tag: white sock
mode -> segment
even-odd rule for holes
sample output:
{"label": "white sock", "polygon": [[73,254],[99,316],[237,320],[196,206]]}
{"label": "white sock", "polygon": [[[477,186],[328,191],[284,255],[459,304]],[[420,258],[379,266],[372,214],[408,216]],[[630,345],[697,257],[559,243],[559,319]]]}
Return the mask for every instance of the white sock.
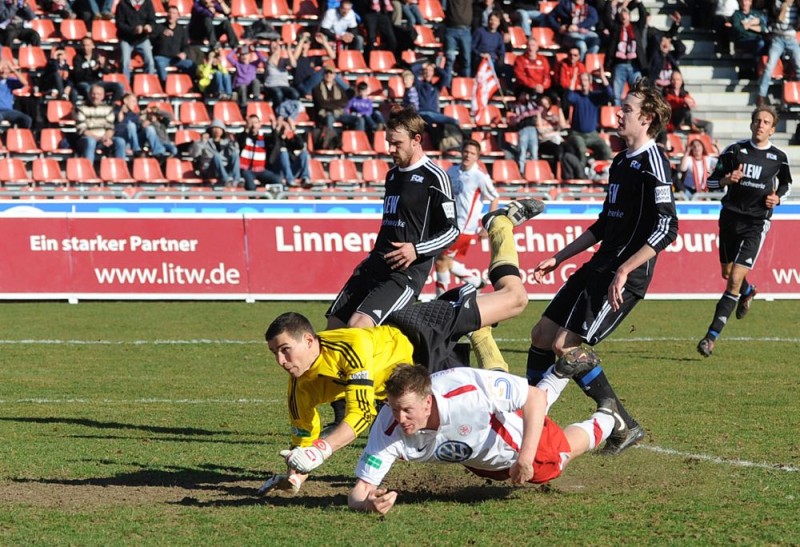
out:
{"label": "white sock", "polygon": [[451,275],[449,271],[439,272],[437,270],[435,284],[436,294],[437,298],[439,296],[448,290],[451,279]]}
{"label": "white sock", "polygon": [[583,429],[589,439],[589,451],[600,445],[606,439],[607,439],[613,430],[615,422],[614,418],[610,415],[605,413],[595,412],[589,419],[583,422],[572,424],[572,426]]}
{"label": "white sock", "polygon": [[472,276],[471,272],[464,264],[457,261],[454,258],[451,262],[450,271],[451,272],[458,277],[464,279]]}
{"label": "white sock", "polygon": [[545,391],[547,398],[547,406],[546,413],[548,413],[551,406],[558,398],[569,382],[569,378],[560,378],[554,374],[555,367],[553,364],[547,371],[536,387]]}

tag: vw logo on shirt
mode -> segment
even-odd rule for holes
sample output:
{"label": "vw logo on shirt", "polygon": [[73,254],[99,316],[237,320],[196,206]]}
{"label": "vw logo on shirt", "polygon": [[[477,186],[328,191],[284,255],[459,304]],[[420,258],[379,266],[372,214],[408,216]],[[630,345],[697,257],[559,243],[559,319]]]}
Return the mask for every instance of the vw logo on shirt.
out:
{"label": "vw logo on shirt", "polygon": [[468,460],[472,454],[473,451],[471,447],[465,443],[460,441],[446,441],[437,447],[435,454],[436,458],[444,462],[453,463],[459,463]]}

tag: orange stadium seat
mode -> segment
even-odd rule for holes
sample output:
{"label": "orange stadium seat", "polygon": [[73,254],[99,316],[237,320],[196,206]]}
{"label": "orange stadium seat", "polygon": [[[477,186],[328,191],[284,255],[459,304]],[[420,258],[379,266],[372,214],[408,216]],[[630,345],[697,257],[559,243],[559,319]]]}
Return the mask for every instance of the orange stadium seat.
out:
{"label": "orange stadium seat", "polygon": [[522,28],[518,26],[510,26],[508,29],[510,36],[511,47],[518,50],[527,48],[527,42],[528,38],[525,34]]}
{"label": "orange stadium seat", "polygon": [[296,18],[303,20],[315,20],[325,14],[320,14],[320,9],[317,0],[293,0],[293,13]]}
{"label": "orange stadium seat", "polygon": [[480,127],[489,128],[506,128],[507,124],[503,117],[503,115],[499,108],[495,105],[489,104],[484,109],[479,110],[475,118],[475,124]]}
{"label": "orange stadium seat", "polygon": [[616,129],[618,124],[617,114],[622,108],[618,106],[604,105],[601,107],[600,118],[600,126],[604,129]]}
{"label": "orange stadium seat", "polygon": [[286,0],[264,0],[262,7],[263,17],[267,19],[272,19],[285,20],[292,19],[293,14],[289,8]]}
{"label": "orange stadium seat", "polygon": [[19,67],[24,71],[37,71],[42,69],[46,66],[48,61],[43,49],[39,46],[20,46],[18,52],[18,59]]}
{"label": "orange stadium seat", "polygon": [[78,185],[93,185],[102,184],[102,180],[98,177],[92,164],[87,158],[79,157],[71,157],[67,159],[66,170],[66,175],[69,182]]}
{"label": "orange stadium seat", "polygon": [[257,6],[255,0],[231,0],[230,4],[231,12],[231,16],[234,18],[251,18],[255,19],[260,17],[259,11]]}
{"label": "orange stadium seat", "polygon": [[245,125],[245,121],[242,116],[241,111],[237,103],[233,101],[217,101],[213,108],[213,118],[221,120],[228,126],[241,126]]}
{"label": "orange stadium seat", "polygon": [[365,61],[362,52],[355,50],[339,50],[337,57],[337,68],[341,71],[351,73],[368,73],[370,70]]}
{"label": "orange stadium seat", "polygon": [[364,182],[373,185],[383,185],[387,174],[390,168],[388,163],[386,160],[373,158],[365,160],[362,164],[362,178]]}
{"label": "orange stadium seat", "polygon": [[92,39],[97,43],[112,44],[118,42],[116,25],[114,21],[104,20],[97,18],[92,21],[91,30]]}
{"label": "orange stadium seat", "polygon": [[70,42],[80,42],[87,34],[87,28],[85,22],[81,19],[63,19],[60,24],[60,33],[63,39]]}
{"label": "orange stadium seat", "polygon": [[109,73],[103,75],[103,81],[115,82],[121,84],[125,93],[133,92],[127,78],[121,73]]}
{"label": "orange stadium seat", "polygon": [[0,161],[0,181],[6,186],[25,186],[33,183],[33,181],[29,176],[26,169],[25,162],[20,158],[2,158]]}
{"label": "orange stadium seat", "polygon": [[685,152],[684,144],[682,139],[680,135],[675,133],[667,133],[667,152],[670,158],[679,158],[683,156]]}
{"label": "orange stadium seat", "polygon": [[141,157],[133,159],[133,179],[139,184],[160,185],[167,184],[167,180],[164,175],[157,159],[150,157]]}
{"label": "orange stadium seat", "polygon": [[464,101],[471,102],[474,92],[474,78],[468,77],[453,77],[451,81],[450,92],[452,99],[460,101]]}
{"label": "orange stadium seat", "polygon": [[180,73],[168,73],[165,86],[165,92],[169,97],[177,99],[196,99],[202,97],[202,94],[194,90],[194,83],[192,79],[188,74]]}
{"label": "orange stadium seat", "polygon": [[548,185],[557,184],[560,182],[553,173],[549,163],[545,160],[528,160],[525,165],[525,169],[524,178],[530,183],[536,185]]}
{"label": "orange stadium seat", "polygon": [[210,124],[211,122],[205,103],[198,101],[190,101],[179,104],[179,119],[184,125],[191,126],[199,126],[204,128]]}
{"label": "orange stadium seat", "polygon": [[163,98],[167,96],[163,89],[159,78],[157,74],[138,73],[133,75],[133,93],[137,95],[140,98]]}
{"label": "orange stadium seat", "polygon": [[103,157],[100,162],[100,178],[109,185],[133,184],[134,180],[129,171],[126,160],[122,158],[108,157]]}
{"label": "orange stadium seat", "polygon": [[541,49],[557,50],[561,47],[556,40],[554,31],[548,27],[533,27],[531,30],[531,36],[535,38]]}
{"label": "orange stadium seat", "polygon": [[23,128],[11,128],[6,131],[6,147],[9,153],[16,156],[26,156],[39,155],[43,152],[37,145],[31,130]]}
{"label": "orange stadium seat", "polygon": [[257,115],[263,124],[271,124],[275,123],[276,117],[273,109],[271,103],[264,101],[248,101],[245,118],[253,115]]}
{"label": "orange stadium seat", "polygon": [[375,76],[359,76],[356,81],[356,85],[357,85],[363,82],[368,85],[368,94],[370,98],[377,101],[381,101],[386,98],[384,90],[380,80]]}
{"label": "orange stadium seat", "polygon": [[38,184],[43,184],[66,185],[68,182],[62,171],[57,159],[53,158],[37,158],[32,161],[32,179]]}
{"label": "orange stadium seat", "polygon": [[462,128],[470,128],[474,126],[474,124],[471,118],[469,110],[467,106],[462,104],[452,104],[444,106],[443,110],[444,116],[449,116],[456,119]]}
{"label": "orange stadium seat", "polygon": [[398,73],[402,71],[402,69],[396,67],[397,62],[394,54],[392,51],[380,50],[371,50],[369,58],[369,67],[373,72],[380,73]]}
{"label": "orange stadium seat", "polygon": [[71,148],[62,148],[62,144],[64,141],[64,134],[60,128],[43,128],[41,131],[39,145],[43,152],[48,156],[61,156],[66,157],[72,155],[73,151]]}
{"label": "orange stadium seat", "polygon": [[584,60],[584,64],[588,72],[593,72],[600,71],[604,69],[605,53],[587,53]]}
{"label": "orange stadium seat", "polygon": [[187,160],[182,160],[178,158],[168,158],[166,166],[166,178],[170,184],[180,184],[199,185],[203,184],[203,180],[195,174],[192,162]]}
{"label": "orange stadium seat", "polygon": [[418,47],[426,49],[439,49],[442,45],[436,37],[432,28],[424,25],[415,25],[414,27],[417,32],[417,36],[414,43]]}
{"label": "orange stadium seat", "polygon": [[39,34],[41,41],[47,43],[56,42],[60,42],[61,40],[57,33],[53,20],[49,18],[36,18],[31,21],[31,28]]}
{"label": "orange stadium seat", "polygon": [[373,144],[372,148],[378,155],[386,156],[390,155],[389,153],[388,144],[386,140],[386,130],[376,130],[373,135]]}
{"label": "orange stadium seat", "polygon": [[328,170],[330,178],[335,186],[356,186],[361,182],[356,165],[352,160],[346,159],[332,159],[328,165]]}
{"label": "orange stadium seat", "polygon": [[516,161],[508,159],[499,159],[494,162],[492,166],[492,177],[496,184],[524,184],[527,182],[521,175]]}
{"label": "orange stadium seat", "polygon": [[201,133],[194,130],[190,130],[180,129],[175,132],[174,141],[177,146],[197,141],[201,139]]}
{"label": "orange stadium seat", "polygon": [[370,144],[368,135],[365,131],[353,130],[346,130],[342,132],[342,150],[345,154],[352,155],[375,155],[375,152]]}
{"label": "orange stadium seat", "polygon": [[332,182],[325,172],[324,166],[320,160],[312,157],[309,161],[309,165],[310,183],[313,185],[328,185]]}
{"label": "orange stadium seat", "polygon": [[440,22],[444,20],[445,16],[440,0],[419,0],[419,8],[425,20],[429,22]]}
{"label": "orange stadium seat", "polygon": [[405,87],[401,76],[391,76],[387,82],[388,95],[390,99],[401,99],[405,92]]}

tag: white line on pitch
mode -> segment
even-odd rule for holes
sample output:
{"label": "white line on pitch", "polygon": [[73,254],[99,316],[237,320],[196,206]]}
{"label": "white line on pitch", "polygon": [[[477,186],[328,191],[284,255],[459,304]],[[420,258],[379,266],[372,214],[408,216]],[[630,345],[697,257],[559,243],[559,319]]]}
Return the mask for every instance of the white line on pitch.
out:
{"label": "white line on pitch", "polygon": [[96,400],[81,398],[64,398],[60,399],[40,398],[23,398],[14,400],[8,399],[0,399],[0,404],[127,404],[185,404],[189,405],[218,404],[246,405],[275,404],[282,402],[276,399],[232,399],[228,400],[224,399],[177,399],[145,398],[125,400],[123,399],[100,399]]}
{"label": "white line on pitch", "polygon": [[[221,345],[261,345],[265,344],[263,340],[202,339],[176,340],[141,340],[123,341],[101,340],[47,340],[23,339],[21,340],[0,340],[0,345],[210,345],[214,344]],[[696,338],[680,337],[631,337],[627,338],[617,338],[607,339],[604,343],[659,342],[695,342]],[[800,343],[800,338],[760,337],[725,337],[725,341],[737,341],[752,342],[750,341],[789,343]],[[530,342],[527,338],[499,338],[495,341],[507,343]]]}
{"label": "white line on pitch", "polygon": [[638,445],[634,448],[652,451],[657,453],[683,457],[693,459],[724,465],[728,465],[736,467],[743,467],[765,469],[790,472],[800,472],[800,468],[790,466],[781,464],[774,464],[753,462],[745,460],[732,460],[708,455],[683,452],[677,450],[665,448],[653,445]]}

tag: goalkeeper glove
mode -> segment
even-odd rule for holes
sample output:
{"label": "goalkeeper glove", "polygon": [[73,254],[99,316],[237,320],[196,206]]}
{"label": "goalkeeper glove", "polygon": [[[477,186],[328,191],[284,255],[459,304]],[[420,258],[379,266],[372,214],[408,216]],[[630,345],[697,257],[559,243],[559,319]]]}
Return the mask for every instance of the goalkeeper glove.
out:
{"label": "goalkeeper glove", "polygon": [[280,455],[285,457],[287,465],[301,473],[306,474],[318,467],[332,454],[332,447],[324,440],[318,439],[313,442],[311,447],[298,447],[291,450],[280,451]]}
{"label": "goalkeeper glove", "polygon": [[297,474],[292,474],[288,475],[282,474],[276,474],[271,477],[259,488],[258,493],[259,495],[263,495],[273,490],[278,490],[288,492],[295,494],[299,491],[302,485],[302,481]]}

